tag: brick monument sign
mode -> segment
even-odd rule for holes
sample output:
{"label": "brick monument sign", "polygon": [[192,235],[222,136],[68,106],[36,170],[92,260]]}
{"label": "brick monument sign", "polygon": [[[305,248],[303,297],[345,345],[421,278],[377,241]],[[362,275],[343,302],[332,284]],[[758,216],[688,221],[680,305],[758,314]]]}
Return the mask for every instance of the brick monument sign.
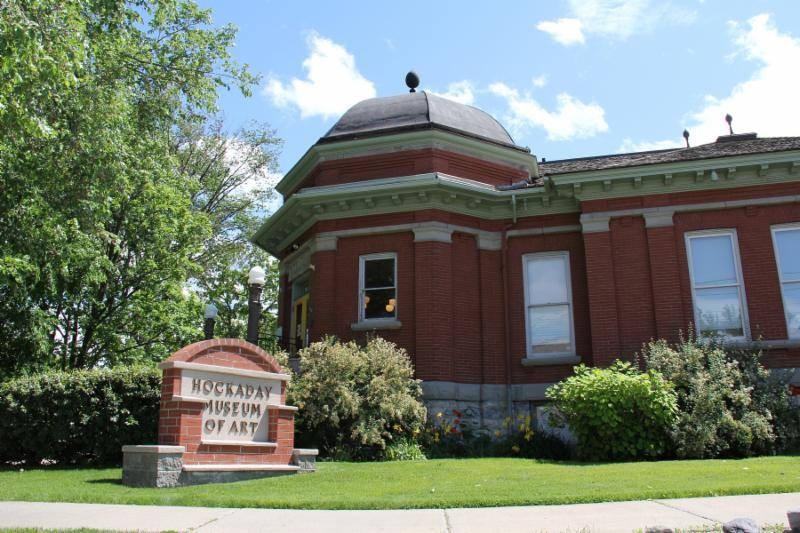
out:
{"label": "brick monument sign", "polygon": [[286,390],[290,377],[270,355],[255,345],[239,339],[213,339],[192,344],[181,349],[159,365],[163,372],[157,445],[123,446],[123,484],[138,486],[168,486],[229,481],[314,470],[316,450],[294,450],[294,416],[297,408],[286,404]]}

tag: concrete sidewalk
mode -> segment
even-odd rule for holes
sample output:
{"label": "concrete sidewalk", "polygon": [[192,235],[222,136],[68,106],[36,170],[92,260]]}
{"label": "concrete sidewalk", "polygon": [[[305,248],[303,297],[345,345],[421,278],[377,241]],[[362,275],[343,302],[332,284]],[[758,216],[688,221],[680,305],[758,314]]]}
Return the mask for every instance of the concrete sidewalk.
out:
{"label": "concrete sidewalk", "polygon": [[590,504],[518,507],[364,511],[336,511],[215,508],[20,502],[0,502],[0,527],[33,527],[68,529],[80,527],[131,531],[269,532],[432,532],[455,533],[500,531],[504,533],[523,532],[629,532],[655,525],[683,528],[695,526],[711,526],[742,516],[750,517],[762,524],[786,524],[786,511],[800,506],[800,493],[657,500]]}

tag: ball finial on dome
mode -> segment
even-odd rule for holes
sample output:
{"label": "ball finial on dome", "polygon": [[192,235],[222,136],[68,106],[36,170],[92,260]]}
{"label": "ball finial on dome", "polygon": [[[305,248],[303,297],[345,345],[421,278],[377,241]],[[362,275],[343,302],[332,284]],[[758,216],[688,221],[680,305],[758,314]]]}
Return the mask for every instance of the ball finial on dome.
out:
{"label": "ball finial on dome", "polygon": [[405,77],[405,81],[406,85],[410,88],[410,93],[416,92],[416,88],[418,87],[420,82],[419,77],[414,71],[409,71]]}

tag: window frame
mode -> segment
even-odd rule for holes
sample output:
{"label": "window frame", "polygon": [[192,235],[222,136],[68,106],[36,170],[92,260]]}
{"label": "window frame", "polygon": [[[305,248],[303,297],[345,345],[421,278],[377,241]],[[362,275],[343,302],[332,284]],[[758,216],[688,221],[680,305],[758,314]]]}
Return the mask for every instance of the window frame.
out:
{"label": "window frame", "polygon": [[727,341],[749,341],[751,337],[750,325],[745,285],[741,263],[741,259],[738,241],[738,234],[736,228],[720,228],[686,232],[684,236],[689,274],[690,288],[692,300],[692,312],[694,321],[695,333],[699,339],[703,333],[700,329],[700,324],[698,313],[696,286],[694,278],[694,268],[691,247],[691,239],[720,236],[726,236],[730,238],[732,249],[734,268],[737,278],[737,285],[724,285],[701,287],[701,289],[731,287],[736,286],[739,290],[739,301],[741,309],[742,330],[743,336],[735,336],[723,335],[723,339]]}
{"label": "window frame", "polygon": [[[377,323],[398,320],[398,313],[399,303],[397,271],[398,268],[397,253],[393,252],[383,252],[359,255],[359,276],[358,283],[359,287],[358,294],[358,323]],[[394,286],[390,287],[373,288],[369,290],[376,290],[392,288],[395,292],[395,307],[393,316],[387,317],[366,318],[365,314],[364,299],[366,290],[365,285],[365,267],[367,261],[376,260],[384,260],[387,259],[392,259],[394,268],[393,273]]]}
{"label": "window frame", "polygon": [[[534,360],[547,358],[575,356],[576,354],[574,319],[574,310],[572,288],[570,254],[568,250],[558,251],[539,252],[523,254],[522,258],[523,278],[524,308],[526,353],[526,359]],[[545,307],[565,304],[568,306],[570,350],[566,351],[547,352],[533,353],[533,338],[532,324],[530,318],[530,307]],[[562,303],[538,304],[532,304],[530,301],[527,263],[532,260],[557,257],[563,259],[565,266],[565,276],[567,301]]]}
{"label": "window frame", "polygon": [[784,281],[780,263],[780,253],[777,244],[776,233],[783,231],[800,231],[800,222],[772,225],[770,229],[771,234],[775,261],[782,301],[782,305],[784,312],[784,318],[786,326],[787,336],[787,340],[800,340],[800,332],[793,336],[790,331],[788,316],[786,312],[786,299],[784,289],[784,284],[793,284],[800,285],[800,281]]}

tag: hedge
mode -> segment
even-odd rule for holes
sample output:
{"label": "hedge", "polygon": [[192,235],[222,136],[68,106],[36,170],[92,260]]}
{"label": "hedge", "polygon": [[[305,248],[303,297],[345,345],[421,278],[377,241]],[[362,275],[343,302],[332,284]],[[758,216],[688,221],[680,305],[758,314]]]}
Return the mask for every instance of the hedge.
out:
{"label": "hedge", "polygon": [[95,464],[100,465],[121,464],[121,446],[128,444],[156,443],[161,379],[161,372],[153,367],[121,366],[109,369],[48,372],[10,380],[0,384],[0,464],[23,462],[27,465],[39,465],[43,460],[55,461],[59,464]]}

